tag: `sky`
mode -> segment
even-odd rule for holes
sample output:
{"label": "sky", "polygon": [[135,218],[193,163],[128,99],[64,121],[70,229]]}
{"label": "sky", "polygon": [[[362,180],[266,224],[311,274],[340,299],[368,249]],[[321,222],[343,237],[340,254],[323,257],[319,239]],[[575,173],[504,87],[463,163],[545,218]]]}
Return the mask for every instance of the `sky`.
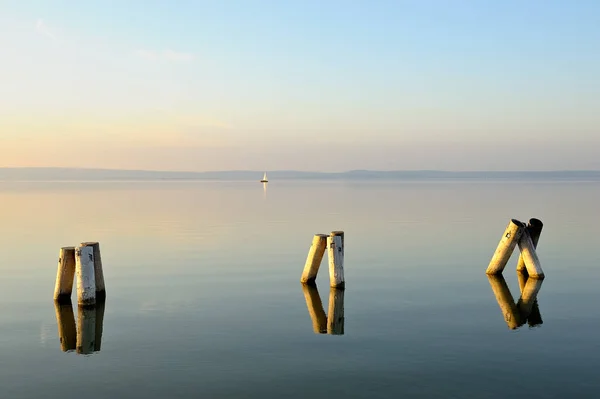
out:
{"label": "sky", "polygon": [[455,170],[523,170],[600,169],[600,2],[593,0],[562,1],[472,0],[357,1],[150,0],[0,0],[0,167],[43,166],[203,171],[208,170],[272,170],[341,171],[355,169],[402,170],[432,169]]}

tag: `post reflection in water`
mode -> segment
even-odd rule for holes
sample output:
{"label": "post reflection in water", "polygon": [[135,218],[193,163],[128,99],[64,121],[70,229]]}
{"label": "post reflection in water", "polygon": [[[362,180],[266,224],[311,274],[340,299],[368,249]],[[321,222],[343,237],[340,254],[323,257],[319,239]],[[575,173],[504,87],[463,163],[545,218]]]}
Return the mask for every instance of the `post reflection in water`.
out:
{"label": "post reflection in water", "polygon": [[541,288],[543,280],[529,278],[518,272],[519,285],[521,293],[519,300],[515,302],[503,276],[501,275],[487,275],[489,281],[497,302],[503,314],[505,321],[510,329],[517,329],[527,322],[531,327],[542,324],[541,316],[537,302],[537,296]]}
{"label": "post reflection in water", "polygon": [[58,332],[62,352],[69,352],[75,350],[79,354],[89,354],[100,351],[103,328],[103,322],[105,306],[105,302],[98,302],[94,307],[78,307],[77,316],[77,324],[76,326],[72,303],[70,301],[62,303],[55,302],[55,308],[58,328]]}
{"label": "post reflection in water", "polygon": [[316,286],[308,284],[302,284],[302,287],[307,307],[313,326],[313,331],[318,334],[340,335],[344,335],[344,289],[330,288],[328,308],[328,313],[326,316],[320,295]]}
{"label": "post reflection in water", "polygon": [[71,302],[70,301],[63,303],[55,302],[55,310],[58,328],[58,333],[62,351],[65,352],[71,351],[76,349],[76,328],[73,309]]}

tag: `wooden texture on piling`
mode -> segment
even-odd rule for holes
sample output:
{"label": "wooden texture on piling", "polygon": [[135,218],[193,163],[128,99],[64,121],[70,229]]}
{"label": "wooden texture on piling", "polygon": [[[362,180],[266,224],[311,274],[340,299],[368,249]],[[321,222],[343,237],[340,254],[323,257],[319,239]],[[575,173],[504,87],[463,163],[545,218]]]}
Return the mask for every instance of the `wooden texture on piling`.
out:
{"label": "wooden texture on piling", "polygon": [[[543,226],[543,224],[541,220],[534,218],[529,220],[526,228],[531,238],[533,245],[534,249],[537,249],[537,247]],[[516,270],[520,272],[526,271],[526,266],[522,255],[521,253],[518,260]]]}
{"label": "wooden texture on piling", "polygon": [[530,278],[539,279],[544,279],[544,274],[538,257],[533,243],[528,231],[525,228],[518,243],[524,263],[526,267],[527,273]]}
{"label": "wooden texture on piling", "polygon": [[504,269],[523,233],[525,229],[523,223],[515,219],[511,219],[501,238],[499,243],[491,260],[486,271],[487,275],[494,275],[502,273]]}
{"label": "wooden texture on piling", "polygon": [[65,302],[70,301],[75,274],[76,265],[75,258],[75,247],[64,247],[60,249],[58,263],[58,267],[55,285],[54,296],[54,301]]}
{"label": "wooden texture on piling", "polygon": [[344,335],[344,300],[345,290],[336,288],[330,288],[327,319],[327,333],[331,335]]}
{"label": "wooden texture on piling", "polygon": [[77,339],[76,351],[80,354],[91,354],[94,350],[95,346],[96,318],[96,307],[80,306],[78,308]]}
{"label": "wooden texture on piling", "polygon": [[76,349],[76,338],[77,334],[73,308],[70,299],[66,299],[61,301],[55,301],[55,311],[58,329],[58,334],[61,346],[61,351],[66,352],[71,351]]}
{"label": "wooden texture on piling", "polygon": [[76,267],[77,283],[78,305],[83,306],[90,306],[96,304],[96,291],[95,280],[94,263],[93,248],[90,246],[84,246],[76,249],[75,251]]}
{"label": "wooden texture on piling", "polygon": [[500,275],[488,275],[489,282],[498,304],[502,312],[505,321],[510,329],[515,329],[523,324],[521,320],[520,313],[517,307],[504,278]]}
{"label": "wooden texture on piling", "polygon": [[316,286],[306,284],[302,284],[302,287],[309,315],[311,319],[313,327],[313,331],[318,334],[325,334],[327,331],[327,317],[325,313],[320,295]]}
{"label": "wooden texture on piling", "polygon": [[315,234],[306,261],[301,278],[301,282],[307,284],[314,284],[327,246],[327,236],[323,234]]}
{"label": "wooden texture on piling", "polygon": [[96,290],[96,296],[97,300],[103,300],[106,296],[105,284],[103,272],[102,257],[101,259],[100,247],[98,242],[84,242],[80,244],[80,247],[93,247],[94,263],[94,270]]}
{"label": "wooden texture on piling", "polygon": [[328,257],[329,263],[330,285],[331,287],[343,289],[345,287],[344,272],[343,266],[344,266],[343,248],[342,241],[342,236],[338,235],[331,235],[327,237]]}

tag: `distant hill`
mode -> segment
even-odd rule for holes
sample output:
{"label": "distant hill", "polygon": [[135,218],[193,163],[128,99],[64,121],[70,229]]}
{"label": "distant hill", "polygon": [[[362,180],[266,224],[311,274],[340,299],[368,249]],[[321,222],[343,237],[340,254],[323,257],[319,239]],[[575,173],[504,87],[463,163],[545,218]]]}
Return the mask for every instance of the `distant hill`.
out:
{"label": "distant hill", "polygon": [[[600,181],[600,171],[473,171],[465,172],[443,171],[380,171],[358,170],[336,173],[281,170],[283,171],[268,171],[269,181],[286,180],[427,180],[467,179],[534,180],[552,181],[556,180],[591,181]],[[0,168],[0,181],[119,181],[206,180],[259,181],[265,171],[222,171],[200,172],[182,172],[126,170],[61,168]]]}

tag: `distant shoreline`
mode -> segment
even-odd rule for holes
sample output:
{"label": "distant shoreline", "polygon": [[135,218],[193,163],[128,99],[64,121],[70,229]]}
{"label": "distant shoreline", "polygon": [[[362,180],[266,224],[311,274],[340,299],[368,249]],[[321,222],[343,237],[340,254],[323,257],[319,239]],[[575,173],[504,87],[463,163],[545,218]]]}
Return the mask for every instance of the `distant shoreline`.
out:
{"label": "distant shoreline", "polygon": [[[406,181],[427,180],[510,180],[554,181],[600,181],[600,171],[588,170],[528,171],[439,171],[433,170],[395,171],[357,170],[342,172],[311,172],[287,170],[280,171],[268,171],[270,183],[280,180],[346,180],[350,181],[367,180],[402,180]],[[0,181],[27,181],[31,182],[98,181],[203,181],[217,180],[226,181],[252,181],[259,182],[265,171],[220,171],[198,172],[157,171],[105,169],[52,168],[0,168]]]}

